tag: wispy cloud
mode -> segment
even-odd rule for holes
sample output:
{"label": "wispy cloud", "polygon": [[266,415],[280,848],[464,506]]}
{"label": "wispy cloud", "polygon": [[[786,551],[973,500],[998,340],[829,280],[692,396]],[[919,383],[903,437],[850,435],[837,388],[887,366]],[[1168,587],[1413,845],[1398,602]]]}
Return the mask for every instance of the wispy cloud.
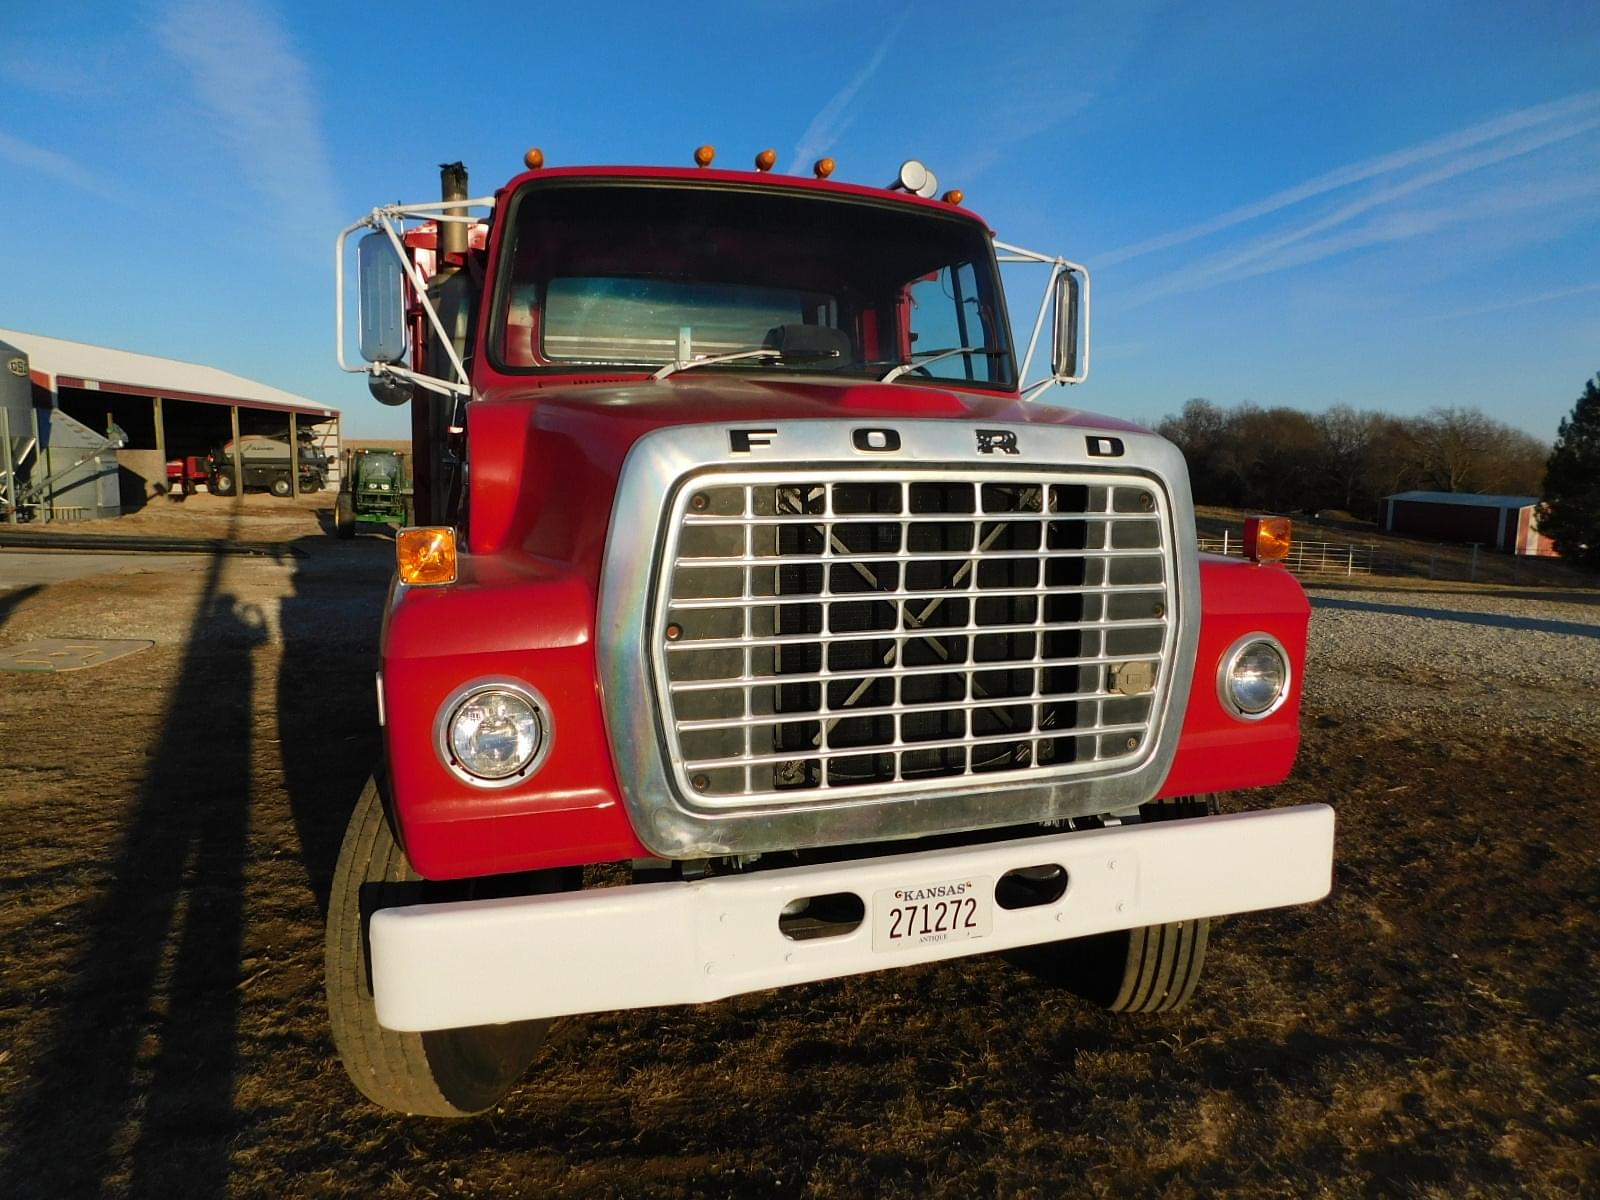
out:
{"label": "wispy cloud", "polygon": [[[104,198],[115,199],[114,189],[103,179],[77,161],[59,152],[42,147],[0,131],[0,157],[25,170],[35,172]],[[18,182],[13,179],[8,186],[15,190]]]}
{"label": "wispy cloud", "polygon": [[912,8],[906,8],[887,32],[864,67],[828,100],[808,124],[795,148],[792,159],[798,170],[805,170],[817,156],[834,147],[854,118],[849,109],[857,95],[881,67],[893,44],[912,15]]}
{"label": "wispy cloud", "polygon": [[1562,288],[1438,314],[1436,319],[1445,320],[1479,316],[1600,293],[1600,283],[1590,283]]}
{"label": "wispy cloud", "polygon": [[0,77],[28,90],[59,98],[80,101],[87,96],[100,96],[111,90],[109,80],[115,55],[106,49],[75,43],[68,52],[42,42],[7,38],[6,55],[0,56]]}
{"label": "wispy cloud", "polygon": [[[1450,226],[1527,221],[1532,210],[1551,209],[1600,196],[1600,170],[1586,165],[1574,173],[1570,164],[1600,162],[1588,154],[1542,155],[1538,152],[1576,140],[1587,147],[1600,123],[1600,92],[1588,92],[1557,103],[1534,107],[1331,172],[1221,216],[1098,258],[1101,266],[1167,250],[1255,223],[1268,222],[1264,231],[1229,241],[1214,251],[1122,293],[1122,300],[1130,306],[1301,266],[1366,247],[1399,243],[1436,234]],[[1334,205],[1290,221],[1267,221],[1298,204],[1327,195]],[[1331,194],[1364,183],[1360,191],[1341,201]],[[1468,177],[1480,175],[1488,180],[1463,187]]]}
{"label": "wispy cloud", "polygon": [[1600,113],[1600,91],[1589,91],[1564,99],[1519,110],[1427,141],[1337,169],[1199,223],[1097,256],[1097,261],[1102,267],[1194,241],[1365,181],[1400,173],[1419,165],[1534,128]]}
{"label": "wispy cloud", "polygon": [[[1010,159],[1024,144],[1080,115],[1102,95],[1115,92],[1119,79],[1147,42],[1161,18],[1161,7],[1149,0],[1120,0],[1118,4],[1095,6],[1036,5],[1023,17],[997,24],[993,31],[1000,54],[987,56],[985,67],[964,83],[964,95],[975,111],[982,111],[982,134],[949,162],[949,181],[963,187],[996,165]],[[1038,47],[1073,46],[1073,70],[1066,71],[1019,69],[1018,64]]]}
{"label": "wispy cloud", "polygon": [[160,43],[189,71],[208,127],[236,161],[242,178],[268,210],[268,219],[301,245],[305,231],[326,232],[337,225],[339,212],[329,155],[323,139],[310,72],[275,10],[264,0],[170,0],[156,28]]}

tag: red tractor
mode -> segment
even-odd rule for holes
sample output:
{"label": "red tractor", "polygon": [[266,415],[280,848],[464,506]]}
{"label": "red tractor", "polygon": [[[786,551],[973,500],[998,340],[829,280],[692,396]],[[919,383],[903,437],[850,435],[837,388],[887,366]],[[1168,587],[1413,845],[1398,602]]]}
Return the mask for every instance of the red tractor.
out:
{"label": "red tractor", "polygon": [[[1119,1011],[1166,1011],[1186,1002],[1201,971],[1210,916],[1318,900],[1330,888],[1334,814],[1324,805],[1217,813],[1210,793],[1278,784],[1294,761],[1309,605],[1281,566],[1288,529],[1263,523],[1247,561],[1198,554],[1186,465],[1174,446],[1133,423],[1034,400],[1087,370],[1088,274],[1072,262],[1007,245],[914,161],[887,188],[834,181],[828,159],[810,177],[715,168],[707,146],[691,168],[545,168],[541,154],[491,198],[469,198],[460,164],[445,167],[442,203],[378,208],[339,237],[339,348],[343,365],[346,238],[358,231],[361,366],[380,401],[412,404],[417,526],[400,530],[378,682],[386,758],[352,816],[328,911],[328,993],[335,1040],[354,1083],[375,1102],[407,1112],[458,1116],[492,1107],[527,1068],[551,1020],[564,1015],[677,1004],[976,953],[1024,948],[1063,984]],[[1046,286],[1025,345],[1012,339],[1000,264],[1041,270]]]}

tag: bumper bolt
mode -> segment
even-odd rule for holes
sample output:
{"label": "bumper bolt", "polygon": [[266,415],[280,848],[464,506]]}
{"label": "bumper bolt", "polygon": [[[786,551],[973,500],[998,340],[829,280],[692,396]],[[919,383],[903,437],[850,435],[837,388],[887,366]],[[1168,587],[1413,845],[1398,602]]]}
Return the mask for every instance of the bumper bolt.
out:
{"label": "bumper bolt", "polygon": [[681,638],[683,631],[681,625],[674,623],[667,626],[665,634],[668,641],[675,641]]}
{"label": "bumper bolt", "polygon": [[1126,748],[1131,751],[1138,747],[1139,741],[1137,737],[1131,736],[1126,739]]}
{"label": "bumper bolt", "polygon": [[691,498],[690,505],[694,512],[705,512],[709,506],[709,501],[707,496],[703,493],[697,493]]}
{"label": "bumper bolt", "polygon": [[691,780],[693,787],[698,791],[704,792],[709,787],[710,781],[708,776],[702,773],[694,776]]}

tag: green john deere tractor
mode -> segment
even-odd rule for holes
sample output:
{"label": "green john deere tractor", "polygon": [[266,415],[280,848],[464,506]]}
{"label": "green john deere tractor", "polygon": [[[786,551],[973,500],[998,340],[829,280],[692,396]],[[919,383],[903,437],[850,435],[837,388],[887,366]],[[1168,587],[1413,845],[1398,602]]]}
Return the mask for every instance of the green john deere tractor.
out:
{"label": "green john deere tractor", "polygon": [[339,491],[335,506],[335,531],[340,538],[352,538],[361,522],[398,526],[413,524],[413,490],[403,453],[387,449],[346,449]]}

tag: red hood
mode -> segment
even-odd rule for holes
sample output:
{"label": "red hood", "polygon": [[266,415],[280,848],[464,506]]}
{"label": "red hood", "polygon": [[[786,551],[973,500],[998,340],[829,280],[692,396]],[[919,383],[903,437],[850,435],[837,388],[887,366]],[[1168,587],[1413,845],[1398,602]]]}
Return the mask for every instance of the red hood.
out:
{"label": "red hood", "polygon": [[686,371],[660,382],[651,379],[541,387],[522,384],[492,388],[471,404],[468,417],[472,492],[471,545],[475,553],[491,553],[519,546],[528,553],[569,563],[596,579],[616,483],[629,448],[643,435],[665,426],[807,419],[932,419],[1083,426],[1107,431],[1144,432],[1143,426],[1074,409],[1019,401],[1014,395],[996,396],[901,383],[845,382],[814,377],[757,379]]}

